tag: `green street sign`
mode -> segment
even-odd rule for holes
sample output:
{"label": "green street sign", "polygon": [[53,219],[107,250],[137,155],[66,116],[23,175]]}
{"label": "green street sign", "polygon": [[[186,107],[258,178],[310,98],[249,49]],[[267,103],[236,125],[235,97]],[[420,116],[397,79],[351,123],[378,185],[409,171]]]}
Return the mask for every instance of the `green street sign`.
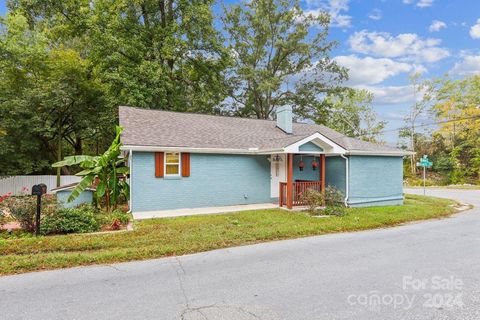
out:
{"label": "green street sign", "polygon": [[429,161],[428,157],[429,156],[425,155],[420,159],[420,162],[417,162],[417,166],[422,167],[431,167],[433,164],[433,162]]}
{"label": "green street sign", "polygon": [[426,168],[428,167],[432,167],[433,163],[434,162],[429,161],[428,157],[429,156],[425,155],[419,160],[421,161],[417,162],[417,166],[422,167],[423,167],[423,182],[424,188],[423,193],[425,196],[426,192]]}

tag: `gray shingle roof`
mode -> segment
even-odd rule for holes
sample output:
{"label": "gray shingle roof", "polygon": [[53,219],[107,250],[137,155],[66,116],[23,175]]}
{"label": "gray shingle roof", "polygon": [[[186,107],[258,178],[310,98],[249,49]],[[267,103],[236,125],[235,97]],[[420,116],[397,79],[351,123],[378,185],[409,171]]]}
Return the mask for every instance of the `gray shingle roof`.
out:
{"label": "gray shingle roof", "polygon": [[405,151],[379,144],[371,143],[348,137],[336,131],[322,125],[299,123],[293,123],[293,134],[287,134],[277,127],[275,121],[267,120],[185,113],[181,113],[120,106],[119,111],[119,121],[124,130],[121,137],[123,145],[128,146],[174,147],[197,148],[242,149],[259,148],[259,150],[276,149],[283,148],[318,132],[347,150],[377,153],[386,152],[398,152],[405,155]]}

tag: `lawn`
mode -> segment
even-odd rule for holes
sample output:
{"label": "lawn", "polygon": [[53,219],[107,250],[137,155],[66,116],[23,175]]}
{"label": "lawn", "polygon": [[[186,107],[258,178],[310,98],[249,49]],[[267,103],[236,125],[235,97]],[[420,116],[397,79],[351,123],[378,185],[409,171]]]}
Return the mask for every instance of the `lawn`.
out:
{"label": "lawn", "polygon": [[[426,186],[427,189],[449,189],[468,190],[480,190],[480,185],[447,185],[445,186]],[[423,189],[423,186],[406,186],[406,188],[421,189]]]}
{"label": "lawn", "polygon": [[347,214],[342,217],[314,218],[300,212],[291,212],[279,209],[248,211],[226,214],[183,217],[145,220],[136,222],[134,231],[103,234],[92,234],[34,237],[6,240],[0,240],[0,274],[11,274],[48,269],[146,259],[205,251],[215,249],[269,241],[341,232],[363,230],[397,225],[409,221],[445,217],[455,212],[451,205],[455,203],[450,200],[419,196],[408,195],[404,206],[347,209]]}

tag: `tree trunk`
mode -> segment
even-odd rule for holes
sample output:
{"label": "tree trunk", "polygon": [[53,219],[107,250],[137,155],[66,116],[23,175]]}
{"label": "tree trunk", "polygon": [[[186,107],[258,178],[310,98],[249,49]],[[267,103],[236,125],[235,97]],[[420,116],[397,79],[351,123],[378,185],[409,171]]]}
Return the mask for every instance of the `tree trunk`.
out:
{"label": "tree trunk", "polygon": [[[415,154],[412,154],[411,159],[411,171],[414,176],[416,175],[416,159]],[[416,127],[412,126],[411,137],[411,146],[412,152],[415,152],[415,128]]]}
{"label": "tree trunk", "polygon": [[105,189],[105,194],[106,206],[107,212],[110,212],[110,195],[108,185]]}
{"label": "tree trunk", "polygon": [[83,153],[82,139],[80,138],[76,138],[75,143],[74,149],[75,155],[82,155]]}
{"label": "tree trunk", "polygon": [[[57,161],[61,161],[62,159],[62,136],[59,132],[57,144]],[[57,167],[56,172],[56,187],[60,187],[61,183],[61,167]]]}

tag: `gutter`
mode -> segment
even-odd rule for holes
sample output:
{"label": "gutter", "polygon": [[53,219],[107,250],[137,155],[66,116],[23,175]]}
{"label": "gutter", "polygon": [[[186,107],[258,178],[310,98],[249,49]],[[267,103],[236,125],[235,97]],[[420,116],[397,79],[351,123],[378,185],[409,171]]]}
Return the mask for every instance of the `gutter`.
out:
{"label": "gutter", "polygon": [[129,202],[128,200],[129,205],[129,209],[127,213],[131,213],[132,211],[132,182],[133,174],[132,176],[133,170],[133,153],[132,149],[129,149],[129,161],[128,159],[129,165]]}
{"label": "gutter", "polygon": [[346,207],[348,207],[349,189],[349,158],[344,155],[345,154],[340,154],[340,156],[344,159],[345,159],[346,172],[345,185],[345,189],[346,187],[344,203]]}

